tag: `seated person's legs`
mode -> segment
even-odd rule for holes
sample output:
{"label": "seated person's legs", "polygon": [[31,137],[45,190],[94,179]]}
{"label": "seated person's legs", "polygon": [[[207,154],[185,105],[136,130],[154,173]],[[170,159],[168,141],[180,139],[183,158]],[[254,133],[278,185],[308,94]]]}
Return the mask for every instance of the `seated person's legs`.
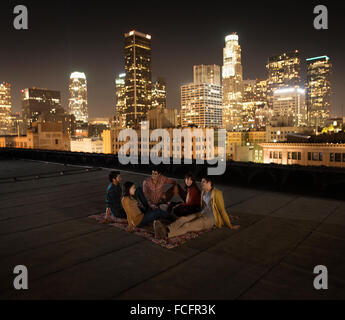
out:
{"label": "seated person's legs", "polygon": [[125,212],[122,207],[120,208],[114,212],[112,211],[114,210],[111,211],[113,216],[117,218],[127,219],[125,218],[127,218],[127,216]]}
{"label": "seated person's legs", "polygon": [[159,221],[155,221],[154,225],[155,231],[155,236],[159,239],[163,239],[167,237],[170,238],[183,235],[189,232],[196,232],[208,229],[211,229],[214,225],[214,221],[210,218],[206,216],[198,214],[192,214],[192,215],[180,218],[171,224],[166,227]]}
{"label": "seated person's legs", "polygon": [[178,217],[185,216],[196,213],[200,212],[200,206],[192,206],[182,205],[178,205],[171,210],[172,214],[173,214]]}
{"label": "seated person's legs", "polygon": [[144,215],[143,219],[142,220],[138,226],[139,227],[145,226],[154,221],[161,218],[166,219],[172,219],[172,215],[167,212],[160,209],[155,209],[153,210],[147,211]]}

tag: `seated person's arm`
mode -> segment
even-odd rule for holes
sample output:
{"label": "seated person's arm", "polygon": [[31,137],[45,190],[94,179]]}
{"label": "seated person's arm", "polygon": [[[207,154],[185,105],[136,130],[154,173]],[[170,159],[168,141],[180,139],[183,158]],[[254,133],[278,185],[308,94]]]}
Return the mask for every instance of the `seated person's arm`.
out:
{"label": "seated person's arm", "polygon": [[233,227],[230,221],[229,215],[228,214],[225,208],[224,200],[222,192],[219,192],[219,196],[218,198],[217,205],[221,214],[222,218],[227,226],[230,228],[232,228]]}
{"label": "seated person's arm", "polygon": [[177,183],[175,179],[169,178],[164,176],[164,184],[176,184]]}
{"label": "seated person's arm", "polygon": [[148,186],[146,180],[143,183],[143,192],[147,200],[148,204],[151,208],[156,208],[156,207],[153,203],[152,205],[151,198],[151,191]]}
{"label": "seated person's arm", "polygon": [[106,195],[106,217],[109,217],[111,213],[111,209],[113,201],[113,197],[112,193],[108,191]]}

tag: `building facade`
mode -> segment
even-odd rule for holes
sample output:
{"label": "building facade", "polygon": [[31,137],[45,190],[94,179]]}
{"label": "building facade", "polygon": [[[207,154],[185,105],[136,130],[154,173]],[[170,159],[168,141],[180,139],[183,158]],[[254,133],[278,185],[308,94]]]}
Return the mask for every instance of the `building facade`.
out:
{"label": "building facade", "polygon": [[0,135],[6,135],[11,133],[12,126],[11,109],[11,85],[5,82],[0,84]]}
{"label": "building facade", "polygon": [[201,128],[210,127],[215,128],[222,127],[222,87],[216,85],[204,83],[205,84],[196,84],[192,83],[181,87],[181,122],[183,127],[194,125]]}
{"label": "building facade", "polygon": [[305,98],[305,90],[297,86],[287,88],[275,89],[273,93],[273,104],[274,120],[275,124],[281,126],[285,126],[298,127],[307,125],[307,116]]}
{"label": "building facade", "polygon": [[331,79],[332,65],[328,56],[321,56],[307,59],[307,75],[306,94],[308,117],[308,124],[313,127],[320,128],[324,127],[327,120],[330,116],[331,110]]}
{"label": "building facade", "polygon": [[223,114],[222,111],[222,87],[219,85],[220,81],[220,67],[215,65],[207,66],[201,65],[203,66],[194,66],[194,82],[181,87],[181,127],[192,126],[192,125],[203,128],[209,127],[216,128],[222,127],[222,118]]}
{"label": "building facade", "polygon": [[116,103],[115,110],[115,117],[120,124],[124,127],[126,122],[126,113],[125,115],[126,109],[126,92],[125,79],[126,75],[125,73],[121,73],[115,80],[115,89],[116,87],[115,94],[115,99]]}
{"label": "building facade", "polygon": [[83,138],[77,138],[71,139],[71,151],[74,152],[97,153],[103,153],[103,143],[102,139],[98,138],[85,138],[81,137]]}
{"label": "building facade", "polygon": [[199,65],[193,67],[193,75],[194,83],[197,84],[201,84],[205,83],[214,85],[221,86],[221,70],[220,66],[216,65]]}
{"label": "building facade", "polygon": [[177,127],[178,126],[177,113],[177,109],[170,109],[166,108],[164,109],[154,109],[149,111],[148,114],[148,120],[150,125],[150,129],[169,128]]}
{"label": "building facade", "polygon": [[161,78],[158,78],[157,81],[153,82],[152,87],[152,110],[158,109],[161,110],[165,109],[167,106],[167,97],[166,84],[165,79]]}
{"label": "building facade", "polygon": [[91,138],[100,138],[103,131],[106,130],[110,129],[111,125],[111,118],[95,118],[93,119],[89,119],[88,132],[88,137]]}
{"label": "building facade", "polygon": [[294,52],[286,53],[270,57],[266,66],[268,74],[267,87],[267,100],[269,107],[273,108],[273,100],[274,90],[289,87],[301,86],[301,78],[300,74],[301,68],[300,64],[299,51],[295,50]]}
{"label": "building facade", "polygon": [[61,106],[61,96],[60,91],[51,90],[38,88],[32,87],[34,88],[26,88],[21,90],[22,98],[22,113],[25,129],[25,133],[27,129],[32,127],[32,123],[38,121],[39,116],[43,114],[65,112]]}
{"label": "building facade", "polygon": [[262,146],[264,154],[264,163],[268,164],[272,163],[284,165],[319,166],[336,167],[345,168],[345,144],[317,143],[263,143]]}
{"label": "building facade", "polygon": [[138,125],[147,118],[147,112],[152,108],[152,87],[151,64],[151,36],[134,30],[133,30],[125,34],[125,78],[126,102],[124,107],[119,110],[120,114],[119,116],[124,118],[124,127],[132,127]]}
{"label": "building facade", "polygon": [[47,122],[43,123],[37,122],[33,122],[31,128],[27,130],[27,134],[22,136],[4,136],[0,137],[0,147],[16,148],[35,149],[49,150],[70,151],[70,137],[62,131],[62,124]]}
{"label": "building facade", "polygon": [[243,75],[241,57],[241,48],[239,44],[239,37],[236,33],[225,37],[225,47],[223,50],[223,63],[222,74],[223,96],[223,126],[228,130],[237,129],[242,127],[242,121],[241,117],[243,92]]}
{"label": "building facade", "polygon": [[[135,130],[138,138],[138,143],[132,146],[133,148],[137,148],[134,154],[139,156],[144,155],[154,157],[164,157],[165,151],[172,158],[174,154],[174,150],[180,154],[181,158],[193,159],[196,160],[198,159],[211,160],[218,156],[218,149],[215,144],[216,138],[216,132],[214,132],[214,139],[212,140],[206,139],[206,129],[193,128],[191,140],[192,151],[190,155],[185,154],[185,140],[183,139],[179,140],[174,138],[174,130],[180,131],[184,129],[177,129],[169,128],[164,130],[169,134],[166,138],[159,141],[152,141],[149,137],[148,145],[148,149],[144,148],[142,151],[141,136],[141,130]],[[121,147],[128,143],[128,141],[119,141],[120,128],[113,128],[112,129],[103,131],[102,136],[104,147],[104,154],[114,154],[119,155]],[[150,137],[153,131],[154,130],[149,130]],[[159,143],[162,148],[156,148]],[[128,151],[127,155],[129,155]]]}
{"label": "building facade", "polygon": [[69,91],[69,113],[74,115],[77,123],[87,124],[89,117],[88,111],[87,90],[87,82],[86,78],[85,73],[79,72],[74,72],[70,74]]}

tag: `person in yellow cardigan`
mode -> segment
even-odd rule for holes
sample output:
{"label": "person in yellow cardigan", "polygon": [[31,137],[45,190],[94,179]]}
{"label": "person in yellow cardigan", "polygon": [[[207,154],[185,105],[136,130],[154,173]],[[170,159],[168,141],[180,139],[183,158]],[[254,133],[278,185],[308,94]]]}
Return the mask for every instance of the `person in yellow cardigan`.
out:
{"label": "person in yellow cardigan", "polygon": [[143,201],[147,203],[147,200],[139,197],[135,198],[136,192],[136,187],[134,183],[127,181],[123,187],[123,196],[121,202],[123,208],[126,214],[130,232],[133,231],[138,227],[140,228],[146,226],[150,223],[157,219],[163,218],[169,220],[173,220],[173,216],[169,213],[158,208],[156,209],[152,209],[142,203]]}
{"label": "person in yellow cardigan", "polygon": [[158,239],[170,238],[182,235],[193,231],[195,232],[210,229],[214,226],[220,228],[224,225],[231,229],[239,229],[239,225],[234,226],[230,221],[229,215],[226,211],[224,203],[223,193],[214,187],[213,177],[207,176],[203,178],[201,183],[202,187],[201,203],[202,211],[199,213],[189,215],[178,219],[170,225],[165,226],[158,220],[154,221],[154,225],[155,237]]}

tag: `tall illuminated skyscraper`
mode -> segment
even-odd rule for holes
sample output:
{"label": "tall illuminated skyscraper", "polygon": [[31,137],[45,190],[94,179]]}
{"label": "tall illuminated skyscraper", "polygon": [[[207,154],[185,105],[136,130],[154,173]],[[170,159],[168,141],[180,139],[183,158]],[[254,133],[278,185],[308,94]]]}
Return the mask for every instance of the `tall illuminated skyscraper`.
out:
{"label": "tall illuminated skyscraper", "polygon": [[6,135],[10,133],[11,129],[12,122],[11,113],[11,85],[5,82],[0,84],[0,135]]}
{"label": "tall illuminated skyscraper", "polygon": [[286,53],[270,57],[266,66],[268,74],[267,87],[267,99],[269,107],[273,108],[273,98],[274,90],[277,89],[292,87],[301,85],[300,68],[301,70],[300,64],[299,51],[295,50],[294,52]]}
{"label": "tall illuminated skyscraper", "polygon": [[165,109],[167,105],[166,98],[166,83],[164,79],[162,78],[158,78],[152,85],[152,109]]}
{"label": "tall illuminated skyscraper", "polygon": [[318,57],[307,59],[307,99],[308,121],[309,126],[314,127],[325,127],[325,121],[330,117],[331,107],[331,75],[332,67],[329,56],[322,56]]}
{"label": "tall illuminated skyscraper", "polygon": [[[205,73],[202,79],[195,73],[195,70],[200,70],[199,66],[194,67],[194,82],[181,87],[181,118],[182,126],[194,125],[203,128],[207,127],[216,128],[222,127],[222,87],[219,85],[220,81],[220,73],[218,73],[218,80],[214,75],[213,71],[218,68],[220,70],[219,66],[206,67],[205,70],[209,69],[209,74]],[[218,82],[218,85],[214,84]]]}
{"label": "tall illuminated skyscraper", "polygon": [[225,47],[223,51],[223,65],[222,74],[223,96],[223,126],[227,129],[237,129],[241,128],[242,122],[241,117],[243,89],[243,74],[241,60],[241,48],[239,44],[239,35],[235,34],[229,35],[225,38]]}
{"label": "tall illuminated skyscraper", "polygon": [[88,115],[87,88],[87,82],[85,74],[81,72],[74,72],[70,74],[69,92],[70,96],[69,101],[69,113],[74,115],[77,123],[81,123],[87,124],[89,116]]}
{"label": "tall illuminated skyscraper", "polygon": [[125,124],[126,118],[125,114],[126,102],[126,92],[125,79],[126,75],[125,73],[121,73],[115,80],[116,93],[115,94],[116,98],[115,115],[116,119],[118,120],[117,122],[122,128]]}
{"label": "tall illuminated skyscraper", "polygon": [[126,106],[121,112],[125,119],[125,127],[131,127],[140,124],[142,121],[147,119],[147,114],[152,105],[152,90],[151,67],[151,36],[148,34],[144,34],[134,30],[133,30],[125,34],[125,71],[126,75],[125,79],[126,93]]}

